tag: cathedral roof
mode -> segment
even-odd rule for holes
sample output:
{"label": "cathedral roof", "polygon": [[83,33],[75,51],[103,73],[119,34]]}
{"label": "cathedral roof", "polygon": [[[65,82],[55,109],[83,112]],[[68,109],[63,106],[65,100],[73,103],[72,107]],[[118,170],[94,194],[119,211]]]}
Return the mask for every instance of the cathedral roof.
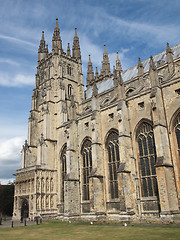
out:
{"label": "cathedral roof", "polygon": [[[137,66],[139,65],[136,65],[122,72],[122,77],[124,82],[129,80],[138,76],[138,70]],[[166,50],[162,52],[154,56],[153,55],[153,60],[157,68],[167,63],[166,54]],[[172,50],[173,55],[173,59],[178,59],[176,58],[180,57],[180,44],[177,45],[171,48]],[[144,73],[148,72],[149,71],[149,67],[150,59],[149,57],[148,59],[142,62],[142,64],[144,68]]]}
{"label": "cathedral roof", "polygon": [[[121,73],[123,81],[124,82],[125,82],[134,78],[138,76],[138,64],[126,70]],[[106,80],[97,84],[98,92],[99,94],[105,91],[114,87],[114,83],[113,78],[110,78]],[[153,55],[153,60],[157,68],[158,67],[162,66],[167,63],[166,50],[162,52],[154,56]],[[180,44],[177,45],[171,48],[173,54],[173,58],[174,60],[180,57]],[[144,69],[144,73],[148,72],[149,70],[150,62],[150,58],[148,58],[148,59],[142,62],[143,67]],[[92,96],[92,87],[86,90],[86,99],[91,98]]]}
{"label": "cathedral roof", "polygon": [[[98,93],[99,94],[105,91],[114,87],[114,83],[113,78],[109,78],[109,79],[102,81],[104,82],[97,83]],[[91,96],[92,98],[92,86],[90,89],[89,87],[86,91],[86,99],[90,98]]]}

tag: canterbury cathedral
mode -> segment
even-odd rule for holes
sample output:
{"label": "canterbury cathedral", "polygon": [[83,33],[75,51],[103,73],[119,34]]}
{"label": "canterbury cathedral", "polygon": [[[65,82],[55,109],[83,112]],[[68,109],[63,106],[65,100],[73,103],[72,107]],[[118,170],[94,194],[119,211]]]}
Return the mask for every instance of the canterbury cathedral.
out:
{"label": "canterbury cathedral", "polygon": [[19,219],[23,217],[32,219],[36,217],[55,218],[66,220],[74,219],[89,220],[102,220],[131,221],[138,220],[173,221],[180,220],[180,44],[172,47],[167,44],[162,52],[143,61],[139,58],[136,65],[126,70],[122,69],[121,62],[117,53],[116,65],[111,73],[108,54],[105,44],[101,69],[94,69],[90,55],[87,70],[86,87],[83,80],[80,42],[76,28],[71,49],[69,42],[66,51],[63,50],[59,27],[57,18],[52,39],[52,52],[49,52],[43,32],[38,51],[38,58],[37,73],[35,77],[35,86],[32,96],[32,103],[28,123],[28,137],[22,148],[21,169],[16,170],[13,219]]}

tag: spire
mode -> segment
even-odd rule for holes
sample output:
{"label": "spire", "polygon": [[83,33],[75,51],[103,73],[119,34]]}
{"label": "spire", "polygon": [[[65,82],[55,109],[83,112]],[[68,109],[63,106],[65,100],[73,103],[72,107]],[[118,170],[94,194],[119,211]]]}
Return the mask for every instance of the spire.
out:
{"label": "spire", "polygon": [[117,55],[116,66],[116,70],[120,71],[121,72],[122,72],[122,68],[121,64],[118,53],[117,51]]}
{"label": "spire", "polygon": [[140,58],[139,56],[138,61],[138,67],[137,65],[138,71],[138,76],[142,76],[144,73],[144,68]]}
{"label": "spire", "polygon": [[114,78],[117,78],[117,74],[115,73],[117,73],[114,65],[113,68],[113,72]]}
{"label": "spire", "polygon": [[153,60],[153,58],[151,55],[150,59],[150,63],[149,63],[150,65],[149,70],[149,74],[151,83],[151,87],[154,87],[159,86],[159,82],[158,78],[157,69]]}
{"label": "spire", "polygon": [[58,18],[56,18],[56,24],[54,30],[52,41],[52,52],[54,53],[58,53],[60,49],[62,52],[62,42],[60,36],[60,30],[58,26]]}
{"label": "spire", "polygon": [[97,80],[99,76],[98,69],[96,66],[95,79]]}
{"label": "spire", "polygon": [[79,40],[77,33],[77,28],[75,28],[75,35],[73,40],[73,44],[72,53],[73,58],[80,59],[81,61],[81,53],[80,49]]}
{"label": "spire", "polygon": [[70,45],[68,42],[67,51],[67,56],[69,56],[70,58],[71,54]]}
{"label": "spire", "polygon": [[87,73],[87,79],[86,77],[87,87],[88,87],[94,79],[94,73],[92,64],[91,59],[89,54],[89,59]]}
{"label": "spire", "polygon": [[104,54],[107,54],[106,47],[105,43],[104,46]]}
{"label": "spire", "polygon": [[154,57],[150,56],[150,70],[156,71],[157,70],[155,64],[153,60],[153,58]]}
{"label": "spire", "polygon": [[170,47],[168,41],[167,44],[166,54],[171,53],[172,53],[172,51]]}
{"label": "spire", "polygon": [[173,63],[173,53],[171,48],[170,47],[168,41],[167,43],[166,53],[167,59],[168,64],[169,63]]}
{"label": "spire", "polygon": [[44,42],[45,42],[44,39],[44,31],[42,31],[42,36],[41,41]]}
{"label": "spire", "polygon": [[110,66],[108,54],[106,50],[106,46],[104,43],[104,49],[103,58],[101,71],[101,75],[104,75],[105,76],[109,74],[110,72]]}
{"label": "spire", "polygon": [[42,31],[42,35],[38,51],[38,61],[39,61],[46,57],[48,53],[48,48],[45,41],[44,35],[44,31]]}

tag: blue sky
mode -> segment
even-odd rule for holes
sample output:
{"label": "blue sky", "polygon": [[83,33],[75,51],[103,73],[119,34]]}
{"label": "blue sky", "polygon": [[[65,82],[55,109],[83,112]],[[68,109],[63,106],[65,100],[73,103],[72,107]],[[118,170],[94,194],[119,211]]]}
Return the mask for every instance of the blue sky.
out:
{"label": "blue sky", "polygon": [[111,65],[111,70],[115,62],[117,50],[124,70],[136,64],[139,56],[143,60],[165,50],[167,41],[172,47],[180,42],[180,0],[103,0],[29,0],[0,0],[0,180],[2,184],[10,180],[16,169],[20,168],[20,153],[22,145],[27,137],[27,130],[28,118],[31,105],[31,97],[35,82],[35,78],[37,62],[37,54],[42,30],[45,30],[45,39],[51,51],[51,42],[56,18],[59,19],[60,32],[64,50],[67,50],[67,43],[70,42],[71,48],[74,34],[74,28],[77,27],[79,36],[82,56],[84,78],[85,80],[88,58],[90,53],[95,71],[96,65],[100,71],[104,43],[109,54]]}

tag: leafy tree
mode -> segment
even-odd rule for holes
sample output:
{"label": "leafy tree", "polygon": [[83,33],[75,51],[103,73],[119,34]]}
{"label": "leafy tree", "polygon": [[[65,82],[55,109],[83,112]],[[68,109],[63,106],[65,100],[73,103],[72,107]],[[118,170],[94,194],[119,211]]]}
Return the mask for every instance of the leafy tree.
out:
{"label": "leafy tree", "polygon": [[9,183],[9,184],[5,186],[0,189],[0,215],[3,215],[12,216],[13,210],[14,193],[14,183]]}

